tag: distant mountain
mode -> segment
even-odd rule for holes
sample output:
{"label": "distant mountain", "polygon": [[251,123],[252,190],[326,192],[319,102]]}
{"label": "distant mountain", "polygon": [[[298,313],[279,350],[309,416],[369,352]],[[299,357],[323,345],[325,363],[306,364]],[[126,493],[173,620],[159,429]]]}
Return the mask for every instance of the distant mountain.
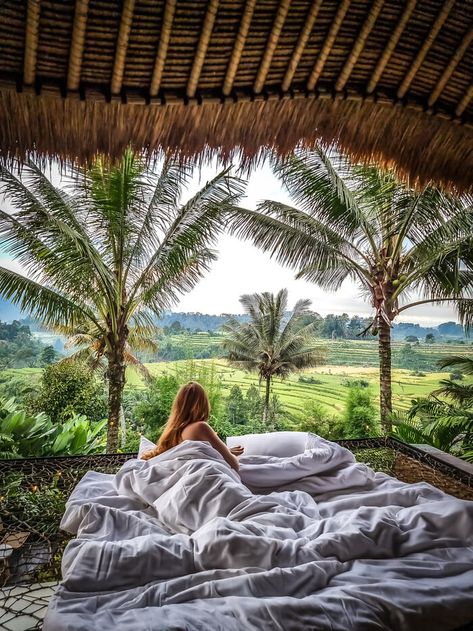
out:
{"label": "distant mountain", "polygon": [[[174,324],[174,329],[179,328],[197,331],[217,331],[231,316],[241,321],[246,321],[249,316],[238,314],[226,314],[216,315],[197,312],[165,312],[160,318],[155,319],[159,327],[169,327]],[[435,327],[426,327],[414,322],[402,322],[393,324],[393,339],[402,340],[408,336],[415,336],[421,339],[431,332],[435,337],[452,338],[464,338],[463,326],[451,321],[440,324]],[[25,320],[32,330],[42,329],[40,323],[30,318],[9,300],[0,297],[0,321],[9,322],[16,320]]]}

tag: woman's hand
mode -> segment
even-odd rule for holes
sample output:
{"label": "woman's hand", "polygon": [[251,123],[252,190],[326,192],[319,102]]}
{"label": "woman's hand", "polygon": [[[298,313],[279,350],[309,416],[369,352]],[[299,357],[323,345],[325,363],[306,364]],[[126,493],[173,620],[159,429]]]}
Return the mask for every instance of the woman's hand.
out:
{"label": "woman's hand", "polygon": [[237,447],[230,448],[230,451],[233,455],[238,456],[242,455],[244,451],[244,448],[241,446],[235,446]]}

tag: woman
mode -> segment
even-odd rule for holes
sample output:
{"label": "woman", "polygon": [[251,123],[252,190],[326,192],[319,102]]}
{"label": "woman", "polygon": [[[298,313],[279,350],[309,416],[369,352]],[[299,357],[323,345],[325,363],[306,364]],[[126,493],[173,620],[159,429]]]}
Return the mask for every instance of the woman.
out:
{"label": "woman", "polygon": [[206,441],[219,452],[230,466],[237,471],[240,469],[237,457],[243,453],[243,447],[236,447],[229,450],[214,431],[208,424],[210,409],[208,397],[202,386],[195,382],[190,382],[181,387],[174,400],[169,418],[165,426],[162,434],[155,448],[143,454],[142,459],[147,460],[172,448],[185,440]]}

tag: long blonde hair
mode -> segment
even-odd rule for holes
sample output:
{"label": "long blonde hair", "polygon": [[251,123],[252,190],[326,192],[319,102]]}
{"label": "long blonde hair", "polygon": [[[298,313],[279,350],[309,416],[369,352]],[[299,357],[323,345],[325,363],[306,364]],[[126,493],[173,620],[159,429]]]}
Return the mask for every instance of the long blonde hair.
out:
{"label": "long blonde hair", "polygon": [[209,399],[203,387],[198,382],[189,382],[180,388],[174,400],[171,410],[170,415],[159,440],[155,448],[143,454],[140,458],[147,460],[174,447],[180,443],[183,430],[190,424],[194,422],[208,421],[210,410]]}

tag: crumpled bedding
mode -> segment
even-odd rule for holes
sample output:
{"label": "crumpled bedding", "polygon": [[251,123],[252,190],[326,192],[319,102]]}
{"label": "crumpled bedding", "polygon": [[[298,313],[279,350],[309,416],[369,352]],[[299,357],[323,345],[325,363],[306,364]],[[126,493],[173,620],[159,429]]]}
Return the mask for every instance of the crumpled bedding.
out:
{"label": "crumpled bedding", "polygon": [[242,456],[239,476],[207,442],[187,441],[148,461],[130,460],[114,475],[90,472],[81,480],[68,501],[61,527],[77,536],[68,544],[63,557],[63,580],[49,606],[44,625],[45,631],[136,630],[339,630],[449,630],[473,620],[473,503],[453,498],[426,483],[405,484],[355,461],[351,453],[338,445],[317,437],[313,448],[291,458]]}

